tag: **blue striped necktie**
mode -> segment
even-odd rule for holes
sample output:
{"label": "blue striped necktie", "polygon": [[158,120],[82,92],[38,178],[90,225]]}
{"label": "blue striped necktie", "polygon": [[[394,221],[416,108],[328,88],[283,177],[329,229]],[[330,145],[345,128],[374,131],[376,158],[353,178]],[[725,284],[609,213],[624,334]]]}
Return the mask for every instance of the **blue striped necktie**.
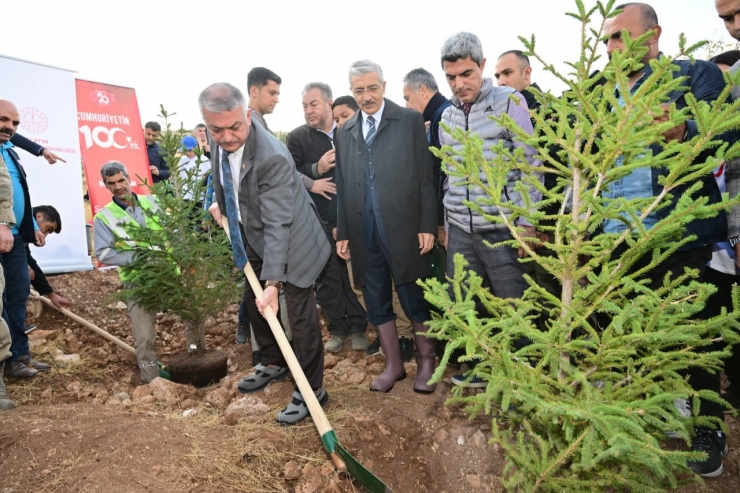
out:
{"label": "blue striped necktie", "polygon": [[228,158],[230,152],[222,150],[221,164],[223,176],[223,186],[226,209],[226,214],[228,221],[231,243],[235,264],[242,271],[248,262],[246,251],[242,239],[238,214],[238,204],[235,192],[232,172]]}
{"label": "blue striped necktie", "polygon": [[367,118],[367,122],[369,127],[365,140],[367,145],[370,146],[374,137],[376,133],[375,118],[370,114]]}

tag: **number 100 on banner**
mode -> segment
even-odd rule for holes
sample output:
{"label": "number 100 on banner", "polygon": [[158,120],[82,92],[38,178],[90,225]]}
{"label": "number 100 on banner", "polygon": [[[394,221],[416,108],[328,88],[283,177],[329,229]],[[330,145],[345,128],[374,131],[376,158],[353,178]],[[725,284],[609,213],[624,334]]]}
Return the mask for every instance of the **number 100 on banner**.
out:
{"label": "number 100 on banner", "polygon": [[134,89],[82,80],[76,80],[77,114],[81,152],[85,171],[92,210],[95,214],[111,200],[111,193],[106,189],[100,174],[101,166],[110,161],[119,161],[125,165],[131,178],[133,191],[138,194],[149,194],[144,180],[151,184],[151,176],[136,95]]}

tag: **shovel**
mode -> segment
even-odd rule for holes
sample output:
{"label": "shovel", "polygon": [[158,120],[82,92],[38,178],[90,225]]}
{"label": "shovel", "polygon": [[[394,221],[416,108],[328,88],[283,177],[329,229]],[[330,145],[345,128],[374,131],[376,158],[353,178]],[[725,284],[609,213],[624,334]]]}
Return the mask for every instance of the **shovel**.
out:
{"label": "shovel", "polygon": [[[303,372],[276,316],[269,306],[262,312],[270,327],[289,368],[298,388],[301,393],[320,436],[325,449],[330,455],[336,467],[339,472],[347,472],[372,493],[393,493],[391,489],[379,478],[366,468],[345,449],[341,446],[336,435]],[[263,295],[263,289],[248,260],[243,270],[256,296],[261,299]],[[229,236],[228,218],[224,215],[221,220],[225,233]]]}
{"label": "shovel", "polygon": [[54,305],[46,296],[42,296],[37,292],[35,290],[31,289],[30,293],[32,297],[38,299],[50,307],[62,313],[68,317],[89,329],[123,349],[131,354],[135,354],[134,348],[97,326],[82,318],[65,308],[60,308]]}

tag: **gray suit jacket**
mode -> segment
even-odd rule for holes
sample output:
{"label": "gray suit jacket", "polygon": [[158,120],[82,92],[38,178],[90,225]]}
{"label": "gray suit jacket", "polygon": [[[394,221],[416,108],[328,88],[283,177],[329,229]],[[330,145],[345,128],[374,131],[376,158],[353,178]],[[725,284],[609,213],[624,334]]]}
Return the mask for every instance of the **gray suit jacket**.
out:
{"label": "gray suit jacket", "polygon": [[[400,107],[386,98],[383,114],[371,146],[372,159],[383,219],[388,239],[393,279],[398,286],[431,276],[431,254],[419,255],[418,233],[437,234],[436,193],[434,182],[434,164],[427,139],[422,113]],[[337,220],[337,240],[349,240],[355,283],[361,285],[365,283],[365,222],[367,215],[364,204],[365,185],[364,146],[361,115],[359,111],[339,129],[335,139],[336,148]]]}
{"label": "gray suit jacket", "polygon": [[265,120],[263,115],[256,110],[252,109],[252,122],[257,121],[265,129],[269,132],[272,133],[267,124]]}
{"label": "gray suit jacket", "polygon": [[[330,255],[330,246],[316,210],[300,177],[290,154],[285,146],[260,125],[252,125],[243,153],[239,193],[239,205],[243,228],[249,244],[254,251],[263,261],[260,279],[287,282],[302,288],[310,287],[319,275]],[[221,182],[221,149],[214,144],[211,155],[214,191],[221,213],[225,214],[226,210]]]}

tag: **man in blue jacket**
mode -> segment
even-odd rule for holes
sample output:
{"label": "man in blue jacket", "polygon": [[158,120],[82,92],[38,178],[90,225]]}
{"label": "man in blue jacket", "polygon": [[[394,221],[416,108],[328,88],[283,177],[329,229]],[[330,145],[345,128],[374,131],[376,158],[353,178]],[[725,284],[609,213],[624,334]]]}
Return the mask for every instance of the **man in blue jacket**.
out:
{"label": "man in blue jacket", "polygon": [[26,300],[30,292],[30,281],[25,247],[25,243],[32,243],[42,247],[45,243],[45,238],[33,216],[26,176],[18,155],[14,150],[11,141],[20,123],[20,118],[16,107],[8,101],[0,99],[0,152],[8,170],[11,180],[15,223],[8,224],[14,239],[12,249],[0,255],[0,261],[4,269],[6,289],[3,295],[3,317],[9,326],[12,339],[11,356],[6,362],[5,375],[11,378],[33,378],[37,373],[33,366],[41,368],[48,366],[31,359],[27,336],[25,332]]}
{"label": "man in blue jacket", "polygon": [[[616,50],[625,50],[621,32],[626,30],[632,40],[652,30],[652,36],[646,40],[647,53],[641,61],[642,67],[628,74],[628,86],[630,93],[635,93],[652,73],[649,61],[663,57],[659,49],[659,40],[662,30],[658,23],[657,14],[651,6],[641,3],[631,3],[616,7],[621,13],[607,21],[605,27],[607,52],[610,56]],[[712,253],[712,245],[727,238],[726,216],[723,212],[712,218],[694,220],[687,225],[687,235],[695,235],[696,239],[672,254],[661,263],[644,275],[652,289],[662,286],[664,277],[669,272],[679,276],[687,268],[697,269],[702,277]],[[712,63],[703,61],[673,60],[677,68],[673,77],[686,77],[684,84],[688,89],[674,91],[669,97],[679,111],[687,106],[685,95],[688,90],[699,101],[713,102],[726,86],[721,71]],[[696,426],[691,450],[707,453],[708,457],[705,461],[690,461],[689,466],[698,474],[705,477],[719,476],[723,471],[722,461],[728,450],[725,435],[720,431],[704,426]],[[643,167],[635,170],[607,188],[603,195],[609,199],[651,197],[657,196],[664,188],[659,182],[660,177],[668,173],[667,169]],[[698,369],[691,369],[689,373],[690,383],[696,391],[708,389],[720,393],[719,373],[713,375]],[[689,119],[664,134],[666,141],[684,141],[692,138],[698,134],[696,121]],[[697,195],[707,198],[709,204],[721,202],[721,195],[713,175],[710,173],[700,179],[702,185]],[[724,414],[722,406],[702,399],[700,415],[723,419]],[[649,215],[642,221],[645,228],[649,229],[674,209],[669,206]],[[603,227],[605,233],[619,233],[630,227],[627,221],[607,220]],[[652,263],[651,255],[646,255],[633,266],[633,273]],[[618,257],[625,253],[628,247],[622,243],[612,255]],[[684,187],[674,191],[674,204],[685,191]],[[655,156],[662,150],[657,146],[650,146]],[[707,156],[699,155],[696,162],[703,162]],[[619,96],[620,104],[624,104],[623,97]],[[666,121],[663,116],[655,122]]]}

